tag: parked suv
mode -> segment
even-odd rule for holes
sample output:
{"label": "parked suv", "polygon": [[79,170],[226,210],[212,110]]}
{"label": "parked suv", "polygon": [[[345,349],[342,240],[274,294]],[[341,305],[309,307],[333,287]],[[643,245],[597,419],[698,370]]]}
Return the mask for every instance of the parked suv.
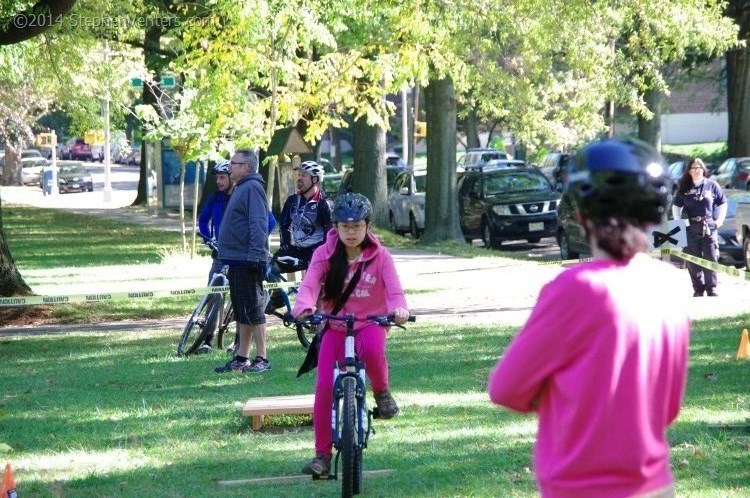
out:
{"label": "parked suv", "polygon": [[466,241],[470,242],[477,237],[481,237],[487,248],[498,247],[505,241],[525,239],[532,243],[540,242],[541,238],[554,236],[556,232],[559,194],[547,179],[537,168],[496,165],[492,167],[476,167],[466,170],[459,180],[457,186],[460,224]]}
{"label": "parked suv", "polygon": [[388,195],[389,221],[391,230],[398,234],[410,233],[416,239],[424,230],[425,193],[426,189],[426,169],[406,169],[397,175],[393,188]]}
{"label": "parked suv", "polygon": [[457,171],[464,171],[468,168],[483,166],[492,160],[501,160],[512,159],[510,155],[507,152],[500,150],[488,148],[471,148],[466,151],[466,154],[457,161]]}
{"label": "parked suv", "polygon": [[83,138],[77,138],[71,148],[70,153],[71,159],[76,160],[86,160],[90,161],[93,160],[93,156],[91,148],[85,141]]}
{"label": "parked suv", "polygon": [[547,154],[539,166],[540,170],[554,186],[557,190],[561,192],[569,170],[569,163],[575,154],[571,152],[567,153],[563,152],[556,152]]}
{"label": "parked suv", "polygon": [[723,188],[728,189],[732,188],[746,190],[750,190],[750,157],[743,157],[739,158],[728,158],[720,165],[713,179]]}

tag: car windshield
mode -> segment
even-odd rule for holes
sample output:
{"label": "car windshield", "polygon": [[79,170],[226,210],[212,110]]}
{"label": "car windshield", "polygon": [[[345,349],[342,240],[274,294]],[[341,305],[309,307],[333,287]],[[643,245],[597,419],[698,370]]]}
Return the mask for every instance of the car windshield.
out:
{"label": "car windshield", "polygon": [[330,176],[324,178],[323,186],[324,192],[330,195],[331,194],[338,192],[342,181],[343,175],[338,175],[334,176]]}
{"label": "car windshield", "polygon": [[551,191],[552,187],[548,180],[542,175],[533,171],[516,171],[511,173],[489,173],[485,175],[484,186],[486,195],[491,195],[501,193],[533,192]]}
{"label": "car windshield", "polygon": [[387,181],[387,185],[389,189],[393,186],[399,173],[404,170],[401,168],[390,167],[386,169]]}
{"label": "car windshield", "polygon": [[60,167],[60,175],[70,175],[83,176],[88,174],[86,170],[82,166],[78,165],[65,165]]}
{"label": "car windshield", "polygon": [[417,176],[415,175],[414,177],[416,193],[421,193],[426,191],[426,175],[421,175]]}
{"label": "car windshield", "polygon": [[28,151],[23,151],[21,157],[23,159],[31,159],[42,158],[42,156],[40,152],[35,150],[30,150]]}

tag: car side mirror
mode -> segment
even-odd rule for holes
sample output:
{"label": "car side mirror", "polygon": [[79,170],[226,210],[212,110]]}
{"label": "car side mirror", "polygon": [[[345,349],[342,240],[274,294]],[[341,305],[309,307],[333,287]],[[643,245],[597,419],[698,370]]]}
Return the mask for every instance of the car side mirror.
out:
{"label": "car side mirror", "polygon": [[399,190],[399,194],[402,195],[409,195],[409,191],[408,187],[401,187]]}

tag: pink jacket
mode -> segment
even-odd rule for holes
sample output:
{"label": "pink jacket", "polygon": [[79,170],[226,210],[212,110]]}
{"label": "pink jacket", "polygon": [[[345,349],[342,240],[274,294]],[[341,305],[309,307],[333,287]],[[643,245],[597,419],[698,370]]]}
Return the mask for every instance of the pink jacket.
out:
{"label": "pink jacket", "polygon": [[[398,307],[407,308],[406,301],[391,254],[380,243],[376,236],[368,232],[368,237],[373,244],[363,252],[361,260],[367,264],[361,275],[356,287],[349,297],[339,315],[350,314],[361,316],[376,314],[386,314]],[[306,274],[300,287],[292,313],[295,316],[305,310],[314,310],[329,268],[329,260],[339,240],[336,230],[332,228],[327,235],[326,243],[315,250]],[[349,265],[349,273],[344,284],[345,289],[361,262],[354,262]],[[335,304],[323,300],[321,312],[331,313]],[[344,323],[331,323],[334,328],[345,329]]]}
{"label": "pink jacket", "polygon": [[669,446],[665,434],[668,426],[678,415],[686,383],[690,323],[687,314],[687,301],[683,298],[684,280],[676,269],[640,253],[625,264],[604,259],[582,264],[564,272],[542,289],[536,305],[524,327],[507,348],[489,377],[489,394],[493,402],[521,412],[538,412],[539,425],[535,454],[535,468],[540,488],[544,497],[624,497],[646,492],[673,483],[669,460]]}

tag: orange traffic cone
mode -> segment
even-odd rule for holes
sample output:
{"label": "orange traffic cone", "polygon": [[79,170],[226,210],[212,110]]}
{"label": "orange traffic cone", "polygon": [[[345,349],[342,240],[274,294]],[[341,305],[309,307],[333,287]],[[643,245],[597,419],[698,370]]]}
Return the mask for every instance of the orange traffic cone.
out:
{"label": "orange traffic cone", "polygon": [[739,346],[736,359],[746,358],[744,359],[750,358],[750,339],[748,335],[748,329],[743,329]]}
{"label": "orange traffic cone", "polygon": [[2,479],[0,483],[0,498],[17,498],[16,486],[13,474],[10,463],[7,463]]}

